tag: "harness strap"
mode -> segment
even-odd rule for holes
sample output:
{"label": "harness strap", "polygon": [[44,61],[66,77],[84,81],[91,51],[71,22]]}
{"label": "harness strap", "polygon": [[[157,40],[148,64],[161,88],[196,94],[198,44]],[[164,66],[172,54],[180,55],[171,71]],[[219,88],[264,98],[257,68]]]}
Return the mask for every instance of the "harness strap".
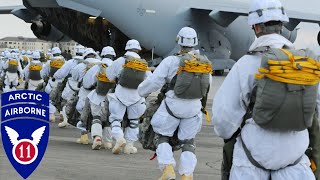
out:
{"label": "harness strap", "polygon": [[172,116],[177,119],[182,119],[177,117],[176,117],[170,109],[167,104],[165,98],[164,101],[166,108],[167,112]]}
{"label": "harness strap", "polygon": [[[246,155],[251,163],[255,166],[266,171],[272,171],[274,170],[267,169],[265,168],[252,157],[251,153],[248,149],[243,140],[241,136],[240,135],[241,142],[242,140],[242,145]],[[293,163],[287,166],[288,167],[297,165],[301,160],[303,156],[302,156],[299,158]]]}

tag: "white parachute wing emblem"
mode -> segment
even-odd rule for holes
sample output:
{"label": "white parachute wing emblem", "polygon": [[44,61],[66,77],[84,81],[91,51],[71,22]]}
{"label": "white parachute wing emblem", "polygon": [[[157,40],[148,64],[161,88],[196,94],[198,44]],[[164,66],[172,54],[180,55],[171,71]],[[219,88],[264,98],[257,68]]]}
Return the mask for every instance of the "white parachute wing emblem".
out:
{"label": "white parachute wing emblem", "polygon": [[32,136],[33,140],[33,143],[36,145],[38,145],[44,132],[46,127],[44,126],[34,131],[31,136]]}
{"label": "white parachute wing emblem", "polygon": [[19,135],[15,130],[7,126],[5,126],[5,129],[7,133],[12,144],[15,145],[18,143],[18,139]]}

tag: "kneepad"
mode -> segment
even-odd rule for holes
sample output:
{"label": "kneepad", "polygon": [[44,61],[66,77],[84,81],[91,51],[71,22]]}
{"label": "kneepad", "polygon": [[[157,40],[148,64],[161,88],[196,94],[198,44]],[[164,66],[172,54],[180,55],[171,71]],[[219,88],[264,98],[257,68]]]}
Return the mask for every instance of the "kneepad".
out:
{"label": "kneepad", "polygon": [[168,143],[169,145],[169,137],[168,136],[164,136],[159,134],[156,134],[157,137],[155,139],[155,144],[157,148],[160,144],[164,143]]}
{"label": "kneepad", "polygon": [[92,124],[101,124],[102,126],[101,117],[99,116],[93,116]]}
{"label": "kneepad", "polygon": [[139,127],[139,123],[140,119],[129,119],[129,126],[130,128],[135,129]]}
{"label": "kneepad", "polygon": [[196,148],[194,144],[194,139],[190,139],[188,140],[180,140],[180,144],[182,151],[183,152],[188,151],[193,153],[194,155],[195,153],[195,148]]}

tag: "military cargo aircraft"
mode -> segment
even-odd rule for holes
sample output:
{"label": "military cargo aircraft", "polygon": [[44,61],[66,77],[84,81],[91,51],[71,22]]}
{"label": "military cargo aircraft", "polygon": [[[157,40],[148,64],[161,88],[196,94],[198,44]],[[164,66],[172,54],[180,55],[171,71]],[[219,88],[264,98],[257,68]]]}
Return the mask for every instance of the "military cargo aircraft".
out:
{"label": "military cargo aircraft", "polygon": [[[178,51],[178,47],[175,42],[176,35],[180,28],[187,26],[195,28],[199,35],[199,45],[198,49],[212,60],[214,70],[217,75],[223,74],[223,69],[230,69],[237,59],[246,53],[255,37],[253,31],[247,24],[247,15],[249,7],[248,3],[234,0],[118,0],[22,0],[24,6],[12,7],[0,7],[0,13],[11,13],[28,23],[32,23],[31,28],[35,35],[41,39],[51,41],[59,41],[70,38],[84,45],[100,51],[104,46],[109,45],[114,46],[117,52],[122,52],[127,39],[137,39],[145,49],[160,57],[153,62],[153,66],[160,62],[162,58],[172,54]],[[320,15],[312,14],[308,12],[300,11],[293,11],[287,8],[287,12],[290,18],[290,23],[286,24],[282,34],[291,41],[294,42],[297,35],[297,25],[301,22],[308,22],[319,23]],[[318,34],[318,43],[320,38]]]}

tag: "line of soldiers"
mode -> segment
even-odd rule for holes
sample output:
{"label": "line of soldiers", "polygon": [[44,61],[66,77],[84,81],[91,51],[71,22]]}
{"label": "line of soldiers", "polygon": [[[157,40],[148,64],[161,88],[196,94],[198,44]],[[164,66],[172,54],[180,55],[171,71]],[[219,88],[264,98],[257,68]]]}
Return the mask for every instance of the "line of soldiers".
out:
{"label": "line of soldiers", "polygon": [[[41,62],[41,54],[35,50],[30,56],[29,51],[26,56],[21,52],[21,56],[6,52],[1,58],[3,85],[3,92],[14,91],[19,85],[19,79],[23,79],[23,89],[43,91],[50,94],[50,122],[56,122],[56,115],[60,115],[61,122],[57,125],[62,128],[72,125],[80,130],[80,138],[75,141],[80,144],[89,144],[89,134],[91,134],[93,150],[106,149],[112,149],[113,154],[119,154],[123,152],[127,154],[134,154],[138,152],[134,144],[140,138],[140,142],[144,141],[143,137],[147,137],[143,131],[139,131],[139,127],[144,120],[153,117],[152,126],[148,126],[149,129],[153,127],[153,135],[158,135],[153,144],[157,145],[156,153],[159,161],[159,166],[163,173],[161,179],[175,179],[174,169],[175,163],[169,139],[175,132],[175,139],[179,145],[182,150],[180,172],[182,179],[192,179],[197,160],[195,154],[194,138],[201,128],[202,122],[202,104],[200,100],[207,94],[211,80],[212,67],[210,61],[193,48],[198,44],[197,34],[193,28],[185,27],[179,33],[177,42],[181,47],[181,51],[176,54],[165,59],[156,69],[153,74],[146,61],[140,57],[139,53],[142,49],[137,40],[129,40],[125,46],[126,53],[117,59],[114,49],[108,46],[102,49],[101,54],[96,53],[93,49],[80,46],[76,47],[76,55],[73,59],[66,61],[61,54],[61,50],[55,46],[50,53],[50,57],[45,63]],[[143,117],[147,109],[146,98],[153,92],[163,88],[150,116]],[[181,106],[185,107],[182,111]]]}

